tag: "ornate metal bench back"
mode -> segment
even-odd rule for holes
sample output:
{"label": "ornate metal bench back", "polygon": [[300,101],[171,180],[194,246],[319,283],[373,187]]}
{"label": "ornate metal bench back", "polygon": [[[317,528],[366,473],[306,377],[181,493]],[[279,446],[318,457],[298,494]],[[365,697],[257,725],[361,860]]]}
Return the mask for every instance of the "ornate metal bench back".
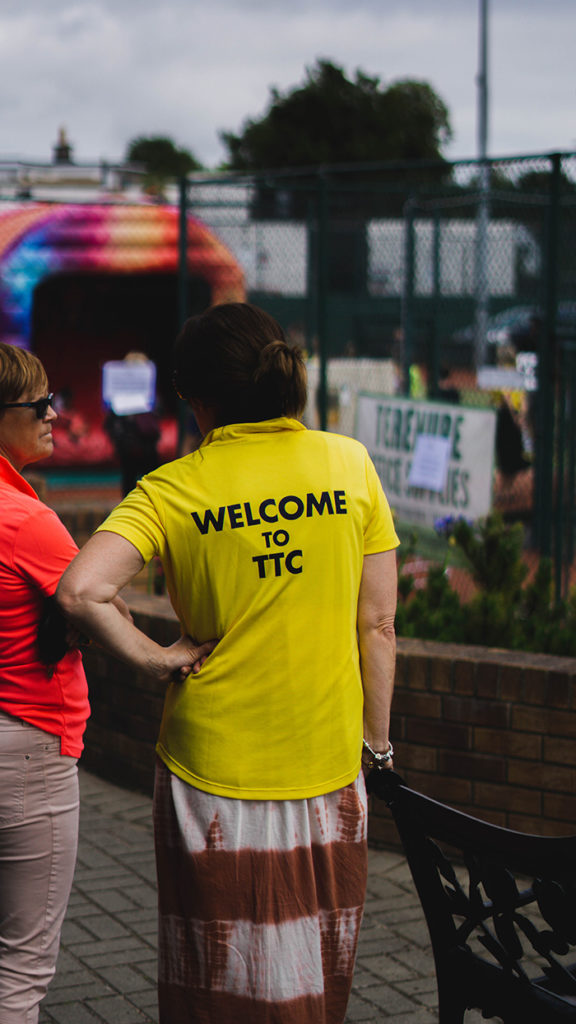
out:
{"label": "ornate metal bench back", "polygon": [[368,791],[385,801],[392,811],[426,918],[436,963],[441,1021],[461,1021],[466,1007],[481,1009],[485,1016],[500,1016],[513,1024],[526,1021],[531,1010],[545,1024],[563,1020],[576,1022],[576,973],[571,957],[576,941],[576,837],[550,838],[529,835],[493,826],[408,789],[395,771],[373,770],[367,779]]}

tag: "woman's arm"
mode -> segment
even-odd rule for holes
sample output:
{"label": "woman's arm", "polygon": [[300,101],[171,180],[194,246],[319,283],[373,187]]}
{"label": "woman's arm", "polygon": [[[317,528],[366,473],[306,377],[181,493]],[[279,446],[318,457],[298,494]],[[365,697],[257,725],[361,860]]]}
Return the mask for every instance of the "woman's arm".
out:
{"label": "woman's arm", "polygon": [[358,605],[358,631],[361,672],[364,695],[364,737],[373,750],[383,754],[388,749],[390,713],[394,681],[396,644],[394,628],[397,594],[396,551],[390,551],[367,555],[364,558]]}
{"label": "woman's arm", "polygon": [[95,534],[80,551],[63,575],[56,593],[57,600],[67,617],[84,632],[123,661],[164,681],[185,677],[192,671],[197,671],[217,642],[211,641],[198,646],[190,637],[182,637],[168,648],[163,647],[144,634],[122,611],[118,592],[144,567],[144,560],[135,546],[119,535],[107,531]]}

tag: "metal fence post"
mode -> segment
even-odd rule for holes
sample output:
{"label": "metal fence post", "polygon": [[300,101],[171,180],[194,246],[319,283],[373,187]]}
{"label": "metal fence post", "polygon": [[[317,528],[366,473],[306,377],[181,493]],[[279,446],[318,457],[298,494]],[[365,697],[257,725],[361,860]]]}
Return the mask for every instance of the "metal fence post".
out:
{"label": "metal fence post", "polygon": [[563,560],[564,566],[564,579],[563,596],[567,596],[570,585],[570,570],[574,557],[574,524],[575,520],[573,504],[573,497],[576,491],[576,437],[574,429],[574,402],[576,398],[576,346],[567,343],[565,364],[567,371],[565,385],[569,399],[569,413],[567,431],[567,448],[566,457],[567,461],[566,484],[567,493],[566,508],[567,525],[566,534],[566,547]]}
{"label": "metal fence post", "polygon": [[554,532],[553,537],[555,597],[558,603],[564,595],[564,557],[567,538],[566,533],[568,510],[565,505],[567,456],[569,447],[567,432],[567,404],[569,400],[569,353],[566,346],[559,347],[557,363],[558,372],[555,392],[556,409],[555,470],[556,486],[554,516]]}
{"label": "metal fence post", "polygon": [[189,310],[188,297],[188,224],[187,220],[188,206],[188,182],[186,177],[181,177],[178,182],[179,190],[179,203],[178,276],[178,320],[180,327],[187,318]]}
{"label": "metal fence post", "polygon": [[475,272],[476,309],[475,316],[475,336],[474,341],[475,365],[476,370],[485,365],[487,342],[486,338],[489,306],[488,257],[488,236],[490,221],[490,186],[491,166],[488,160],[484,159],[480,162],[479,169],[480,179],[478,205],[476,223],[477,232],[475,257],[476,261]]}
{"label": "metal fence post", "polygon": [[441,291],[441,225],[439,208],[435,206],[433,212],[433,323],[431,335],[431,351],[429,356],[430,376],[430,396],[437,398],[442,398],[439,387],[440,377],[440,352],[439,315]]}
{"label": "metal fence post", "polygon": [[405,222],[405,277],[403,293],[402,326],[402,357],[401,361],[405,394],[410,394],[410,372],[414,351],[414,327],[413,314],[415,275],[415,212],[416,208],[413,195],[407,201],[404,208]]}
{"label": "metal fence post", "polygon": [[544,321],[540,342],[538,375],[537,412],[538,434],[536,452],[535,478],[536,544],[541,555],[551,558],[554,514],[554,466],[555,456],[554,433],[554,419],[556,383],[556,322],[558,275],[559,202],[560,192],[561,158],[559,154],[551,154],[550,202],[547,211],[546,236],[546,275],[544,285]]}
{"label": "metal fence post", "polygon": [[[179,220],[178,253],[178,319],[179,331],[187,318],[189,313],[189,294],[188,283],[189,279],[188,266],[188,182],[186,177],[181,177],[178,182],[179,190]],[[180,400],[178,410],[178,453],[182,451],[189,415],[188,405]]]}
{"label": "metal fence post", "polygon": [[318,329],[316,320],[318,311],[317,291],[318,277],[318,256],[317,251],[318,219],[318,195],[309,195],[307,205],[307,219],[306,223],[307,245],[306,285],[305,306],[305,332],[306,348],[309,355],[314,355],[318,336]]}
{"label": "metal fence post", "polygon": [[320,429],[326,430],[328,421],[328,388],[327,384],[328,368],[327,308],[328,292],[328,285],[327,262],[328,256],[327,233],[328,216],[327,203],[327,183],[323,174],[319,172],[317,186],[317,235],[316,258],[316,322],[318,342],[319,368],[319,379],[317,400],[320,423]]}

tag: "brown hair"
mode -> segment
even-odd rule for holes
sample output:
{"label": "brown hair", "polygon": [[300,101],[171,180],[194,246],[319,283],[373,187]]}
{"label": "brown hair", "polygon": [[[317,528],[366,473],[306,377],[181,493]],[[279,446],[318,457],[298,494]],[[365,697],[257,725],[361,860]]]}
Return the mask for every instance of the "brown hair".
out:
{"label": "brown hair", "polygon": [[287,344],[283,330],[275,320],[259,307],[246,303],[229,303],[211,307],[203,313],[187,320],[176,342],[174,361],[174,384],[180,395],[187,400],[196,399],[215,409],[218,425],[239,422],[253,422],[281,416],[299,416],[305,407],[307,394],[305,367],[300,350]]}
{"label": "brown hair", "polygon": [[31,394],[38,392],[48,393],[48,380],[44,367],[38,358],[32,353],[16,346],[0,342],[0,405],[19,400],[23,394]]}

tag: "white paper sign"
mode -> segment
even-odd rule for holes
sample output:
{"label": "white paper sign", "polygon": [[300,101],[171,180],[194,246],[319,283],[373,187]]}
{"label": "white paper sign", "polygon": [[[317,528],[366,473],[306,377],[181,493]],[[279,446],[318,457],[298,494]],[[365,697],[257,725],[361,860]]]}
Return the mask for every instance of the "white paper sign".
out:
{"label": "white paper sign", "polygon": [[414,449],[413,458],[408,477],[410,487],[421,488],[441,492],[445,489],[450,457],[451,445],[449,438],[426,434],[422,434],[417,437]]}
{"label": "white paper sign", "polygon": [[[494,410],[471,409],[456,404],[413,400],[391,396],[359,393],[357,403],[355,436],[366,446],[375,465],[390,504],[401,521],[432,526],[437,518],[452,515],[474,519],[488,514],[491,508],[496,414]],[[420,437],[440,439],[445,444],[435,447],[431,461],[426,454],[431,450],[428,442],[424,442],[425,463],[417,464],[415,472],[423,472],[416,485],[411,474]],[[441,473],[441,448],[448,454],[442,489],[435,489]]]}
{"label": "white paper sign", "polygon": [[155,400],[156,368],[154,362],[134,362],[119,360],[106,362],[103,367],[102,389],[103,403],[114,411],[118,416],[148,412],[154,408]]}
{"label": "white paper sign", "polygon": [[538,391],[538,353],[527,352],[518,354],[516,360],[516,366],[518,371],[522,374],[525,391]]}
{"label": "white paper sign", "polygon": [[477,384],[479,389],[484,390],[523,390],[525,382],[523,374],[517,369],[485,366],[480,368],[477,373]]}

